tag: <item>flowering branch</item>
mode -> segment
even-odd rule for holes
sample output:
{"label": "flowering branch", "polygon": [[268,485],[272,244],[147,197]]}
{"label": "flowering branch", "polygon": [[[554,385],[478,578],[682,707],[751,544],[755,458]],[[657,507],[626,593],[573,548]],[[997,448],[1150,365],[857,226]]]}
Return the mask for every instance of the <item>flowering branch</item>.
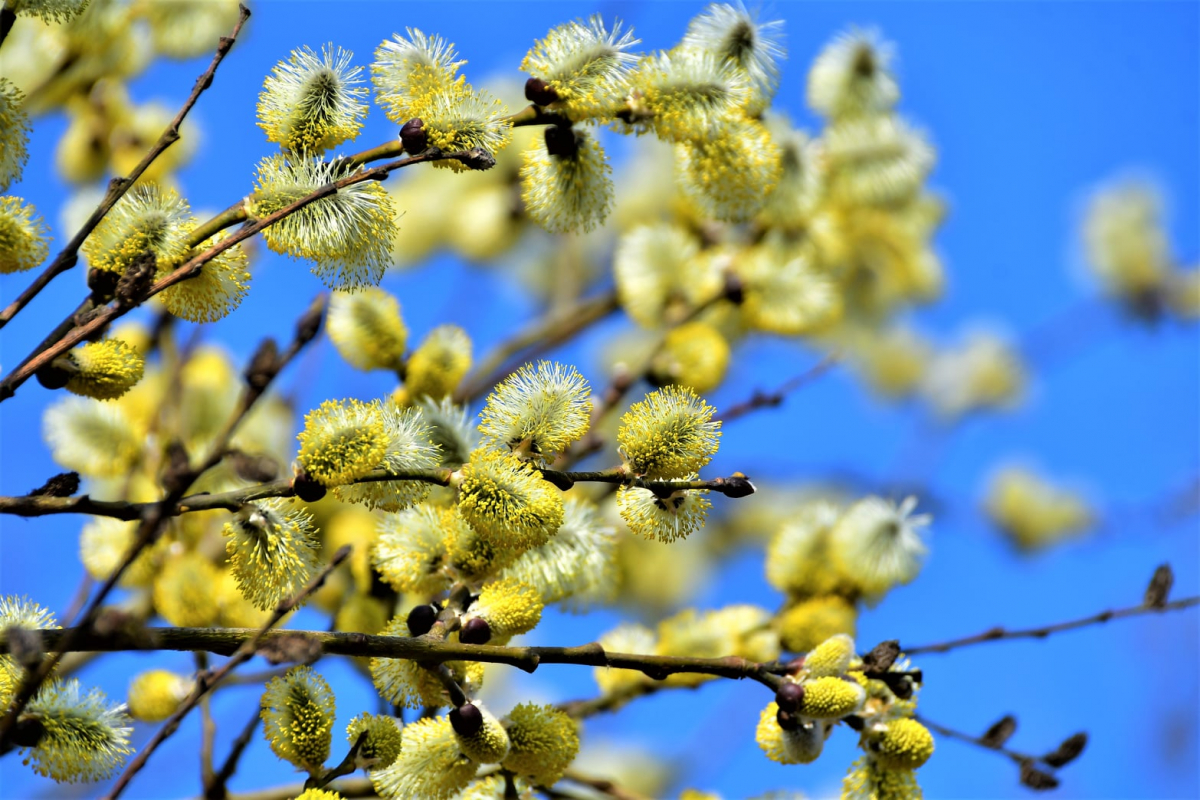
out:
{"label": "flowering branch", "polygon": [[197,79],[189,96],[177,114],[143,158],[126,177],[114,177],[110,182],[104,198],[82,227],[48,266],[19,296],[0,313],[1,329],[58,275],[74,267],[78,259],[78,252],[84,241],[107,214],[150,166],[166,149],[180,139],[179,127],[203,92],[211,86],[216,70],[231,49],[251,11],[240,4],[238,20],[229,36],[221,38],[211,63],[205,72]]}
{"label": "flowering branch", "polygon": [[219,668],[205,672],[198,676],[193,690],[132,761],[105,796],[105,800],[116,800],[159,745],[175,732],[182,720],[207,692],[220,683],[233,669],[253,657],[263,639],[282,618],[323,585],[328,575],[350,556],[350,546],[344,546],[335,553],[330,561],[299,593],[278,605],[266,623],[257,630],[247,629],[247,635],[236,649],[230,653],[232,657]]}

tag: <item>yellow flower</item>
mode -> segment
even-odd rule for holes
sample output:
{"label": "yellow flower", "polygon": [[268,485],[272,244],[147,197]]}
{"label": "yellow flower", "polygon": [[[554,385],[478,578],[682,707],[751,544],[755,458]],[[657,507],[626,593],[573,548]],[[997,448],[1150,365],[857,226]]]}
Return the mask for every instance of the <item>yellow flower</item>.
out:
{"label": "yellow flower", "polygon": [[[53,613],[37,604],[23,597],[5,596],[0,598],[0,633],[14,627],[33,630],[59,628]],[[0,655],[0,707],[7,708],[24,679],[25,670],[9,654]]]}
{"label": "yellow flower", "polygon": [[507,729],[511,747],[502,764],[505,768],[528,778],[537,785],[550,786],[557,782],[578,754],[579,744],[578,724],[569,715],[553,706],[524,703],[517,706],[509,713]]}
{"label": "yellow flower", "polygon": [[351,52],[327,43],[322,49],[320,57],[306,46],[292,51],[287,61],[278,63],[264,82],[264,89],[258,100],[258,126],[266,132],[268,140],[279,143],[282,149],[317,154],[356,137],[367,109],[365,101],[366,89],[359,87],[361,68],[350,66]]}
{"label": "yellow flower", "polygon": [[188,552],[175,557],[167,562],[155,578],[153,590],[154,605],[159,614],[172,625],[183,627],[206,627],[217,621],[220,610],[213,588],[219,580],[221,573],[213,564],[197,552]]}
{"label": "yellow flower", "polygon": [[123,196],[83,243],[82,250],[91,267],[123,274],[137,256],[147,251],[155,255],[158,269],[178,266],[189,251],[188,234],[195,224],[189,205],[174,189],[161,187],[152,183],[139,183]]}
{"label": "yellow flower", "polygon": [[409,358],[405,378],[405,388],[411,401],[427,396],[437,401],[452,393],[471,367],[471,342],[465,331],[455,325],[442,325],[431,331]]}
{"label": "yellow flower", "polygon": [[23,108],[24,94],[19,88],[6,78],[0,78],[0,192],[7,191],[11,184],[21,180],[24,165],[28,158],[27,144],[29,132],[31,128],[27,114]]}
{"label": "yellow flower", "polygon": [[[383,425],[386,437],[386,450],[375,468],[395,474],[428,470],[438,466],[440,460],[438,450],[430,441],[430,430],[419,410],[412,408],[400,409],[391,404],[377,406],[377,414]],[[414,480],[376,481],[335,487],[334,492],[340,501],[354,503],[363,503],[369,508],[387,511],[398,511],[422,500],[429,493],[430,483]]]}
{"label": "yellow flower", "polygon": [[119,404],[102,402],[83,398],[70,397],[50,406],[45,413],[43,422],[44,436],[50,446],[53,457],[59,464],[88,476],[108,477],[126,474],[143,448],[142,425],[134,421]]}
{"label": "yellow flower", "polygon": [[371,549],[372,564],[384,581],[400,592],[410,593],[425,597],[432,596],[449,587],[450,577],[441,569],[447,563],[447,548],[444,542],[447,527],[444,510],[428,505],[420,505],[384,517],[380,522],[377,539]]}
{"label": "yellow flower", "polygon": [[367,371],[376,369],[397,371],[403,367],[408,331],[401,317],[399,302],[391,294],[377,287],[369,287],[357,292],[335,292],[330,302],[326,327],[331,339],[344,359],[356,369]]}
{"label": "yellow flower", "polygon": [[839,287],[832,277],[818,270],[806,252],[768,241],[752,250],[738,262],[737,271],[745,286],[745,298],[742,311],[747,324],[756,329],[789,336],[805,335],[825,330],[841,319],[843,312],[843,297]]}
{"label": "yellow flower", "polygon": [[[439,679],[432,673],[414,661],[398,658],[373,657],[370,661],[369,669],[372,680],[380,696],[388,703],[415,709],[423,705],[436,707],[450,705],[449,699]],[[482,686],[484,674],[483,664],[476,662],[449,661],[445,662],[454,678],[469,696]],[[378,635],[405,637],[411,636],[405,616],[396,616]],[[408,743],[406,727],[405,748]]]}
{"label": "yellow flower", "polygon": [[775,702],[770,702],[762,712],[756,730],[756,740],[759,746],[771,760],[784,764],[803,764],[812,763],[820,756],[829,729],[826,724],[818,720],[797,720],[792,727],[786,730],[781,727],[777,718],[779,709]]}
{"label": "yellow flower", "polygon": [[857,613],[854,605],[844,598],[837,595],[824,595],[805,600],[789,608],[779,616],[778,626],[782,648],[791,652],[806,652],[830,637],[840,633],[851,635],[855,634]]}
{"label": "yellow flower", "polygon": [[537,590],[531,586],[512,578],[506,578],[485,584],[478,597],[463,616],[464,624],[473,618],[480,618],[488,623],[494,643],[504,642],[513,636],[533,630],[540,620],[544,604]]}
{"label": "yellow flower", "polygon": [[453,44],[436,35],[428,37],[418,29],[406,28],[407,39],[395,34],[392,40],[381,43],[375,52],[375,60],[371,68],[377,99],[390,120],[401,125],[422,114],[425,108],[430,106],[437,95],[463,89],[464,79],[454,77],[458,69],[466,61],[455,61],[456,55]]}
{"label": "yellow flower", "polygon": [[681,46],[707,52],[741,70],[749,79],[750,94],[746,108],[748,114],[758,116],[769,105],[777,87],[779,76],[779,61],[786,55],[782,43],[782,31],[784,23],[780,20],[760,23],[743,6],[713,2],[702,13],[691,20]]}
{"label": "yellow flower", "polygon": [[921,800],[923,793],[916,780],[914,771],[902,769],[884,769],[870,755],[865,755],[854,762],[844,780],[842,797],[846,800]]}
{"label": "yellow flower", "polygon": [[933,736],[927,728],[915,719],[902,717],[887,722],[881,730],[868,730],[864,736],[867,751],[872,754],[879,768],[886,770],[913,770],[922,766],[932,754],[935,746]]}
{"label": "yellow flower", "polygon": [[18,15],[37,16],[45,24],[69,22],[80,14],[88,6],[88,0],[11,0],[5,4],[7,9]]}
{"label": "yellow flower", "polygon": [[[509,753],[510,746],[509,737],[504,727],[483,704],[474,701],[471,705],[478,711],[482,718],[479,728],[472,732],[465,734],[455,730],[455,737],[463,753],[480,764],[490,764],[502,762]],[[450,718],[453,726],[455,723],[455,714],[461,710],[452,710]]]}
{"label": "yellow flower", "polygon": [[612,207],[614,192],[610,175],[611,169],[604,151],[594,136],[586,130],[549,126],[524,154],[524,162],[521,168],[522,198],[527,214],[544,229],[553,233],[587,232],[604,223]]}
{"label": "yellow flower", "polygon": [[778,182],[782,171],[780,150],[774,143],[767,128],[757,120],[735,117],[711,127],[709,135],[676,145],[677,170],[684,193],[706,217],[719,220],[742,221],[749,219],[761,210]]}
{"label": "yellow flower", "polygon": [[396,718],[388,715],[374,715],[363,713],[352,719],[347,728],[347,740],[352,747],[365,731],[366,737],[358,752],[355,763],[357,767],[375,770],[384,769],[392,764],[402,749],[402,730]]}
{"label": "yellow flower", "polygon": [[[435,94],[429,103],[416,109],[424,124],[423,129],[428,137],[428,145],[446,152],[464,151],[479,148],[494,155],[507,145],[511,137],[511,123],[506,120],[507,110],[503,103],[483,90],[474,90],[468,85],[457,85],[452,89]],[[470,169],[458,161],[452,159],[433,162],[435,166],[460,171]]]}
{"label": "yellow flower", "polygon": [[[175,284],[157,295],[169,312],[177,317],[194,322],[213,322],[225,317],[239,306],[249,290],[250,274],[247,270],[248,259],[245,250],[239,244],[228,248],[203,265],[196,276]],[[199,254],[220,243],[223,237],[216,234],[194,248],[183,260]],[[159,271],[160,278],[166,274],[168,267]]]}
{"label": "yellow flower", "polygon": [[297,594],[309,581],[316,567],[316,551],[319,547],[311,516],[293,502],[279,498],[269,498],[244,506],[231,521],[225,524],[221,534],[226,538],[226,552],[241,593],[258,609],[270,610]]}
{"label": "yellow flower", "polygon": [[480,430],[484,433],[484,442],[492,447],[509,449],[520,458],[539,464],[548,464],[588,430],[592,408],[588,384],[575,368],[542,360],[536,364],[526,364],[499,384],[489,397],[481,416]]}
{"label": "yellow flower", "polygon": [[1162,218],[1164,205],[1161,190],[1152,184],[1134,181],[1125,181],[1097,191],[1088,206],[1082,232],[1089,265],[1108,292],[1121,298],[1132,299],[1160,288],[1171,271],[1173,260],[1165,227]]}
{"label": "yellow flower", "polygon": [[724,118],[744,105],[749,97],[749,87],[745,74],[732,64],[710,53],[693,49],[678,49],[644,57],[632,79],[634,90],[634,113],[649,115],[649,125],[659,137],[671,141],[694,140],[709,136]]}
{"label": "yellow flower", "polygon": [[[682,490],[673,492],[667,497],[660,497],[650,490],[636,487],[623,486],[618,489],[617,504],[622,518],[631,531],[648,539],[670,542],[685,538],[704,526],[711,503],[706,498],[707,490]],[[694,480],[697,476],[693,473],[683,478],[687,480]]]}
{"label": "yellow flower", "polygon": [[655,328],[663,323],[668,314],[680,308],[693,308],[711,299],[721,290],[723,278],[714,261],[697,257],[700,252],[699,243],[689,231],[675,225],[660,223],[639,226],[620,237],[613,259],[613,270],[619,299],[622,307],[636,323],[647,328]]}
{"label": "yellow flower", "polygon": [[622,418],[618,434],[621,455],[634,475],[660,479],[675,479],[696,472],[710,460],[718,448],[720,422],[710,421],[715,410],[686,387],[669,386],[649,394],[641,401],[632,405]]}
{"label": "yellow flower", "polygon": [[845,634],[836,634],[823,641],[806,655],[804,661],[804,668],[808,677],[817,678],[835,676],[840,676],[845,673],[855,655],[855,648],[853,639]]}
{"label": "yellow flower", "polygon": [[836,720],[857,712],[862,706],[866,698],[865,690],[858,683],[838,677],[828,676],[805,681],[803,698],[800,709],[800,714],[808,718],[824,720]]}
{"label": "yellow flower", "polygon": [[[45,261],[48,255],[49,230],[31,204],[25,204],[19,197],[0,197],[0,274],[9,274],[33,269]],[[0,130],[3,122],[3,100],[0,98]],[[0,157],[0,180],[2,176],[4,157]],[[0,78],[0,91],[4,82]]]}
{"label": "yellow flower", "polygon": [[473,528],[499,548],[519,551],[541,545],[556,531],[563,521],[563,503],[561,492],[529,465],[513,456],[481,449],[476,451],[462,469],[462,481],[458,506],[463,517]]}
{"label": "yellow flower", "polygon": [[335,699],[329,686],[323,677],[306,666],[291,668],[284,676],[273,678],[267,685],[261,701],[264,734],[271,746],[272,751],[280,758],[311,773],[317,773],[329,756],[335,712]]}
{"label": "yellow flower", "polygon": [[75,394],[102,400],[110,400],[120,397],[141,380],[144,370],[144,361],[140,353],[133,347],[118,339],[108,339],[98,342],[87,343],[67,354],[66,359],[71,365],[71,374],[66,385],[67,390]]}
{"label": "yellow flower", "polygon": [[301,446],[298,458],[309,477],[327,486],[335,486],[352,482],[364,476],[379,465],[383,459],[388,445],[387,431],[381,416],[378,402],[366,403],[351,399],[347,401],[327,400],[317,409],[306,414],[304,430],[298,436]]}
{"label": "yellow flower", "polygon": [[865,595],[877,598],[896,585],[910,583],[920,571],[927,548],[919,533],[931,520],[930,515],[911,515],[918,501],[911,496],[898,505],[872,495],[859,501],[845,511],[830,531],[830,549],[833,565],[844,577],[854,582]]}
{"label": "yellow flower", "polygon": [[828,190],[830,199],[835,203],[847,206],[895,206],[915,197],[935,164],[936,154],[922,132],[913,129],[902,120],[889,114],[840,121],[827,128],[823,135],[823,153],[829,176]]}
{"label": "yellow flower", "polygon": [[195,684],[189,679],[167,670],[156,669],[142,672],[135,676],[129,686],[127,702],[129,713],[134,719],[145,722],[160,722],[171,716],[177,709],[181,701],[189,695]]}
{"label": "yellow flower", "polygon": [[1077,494],[1047,483],[1033,472],[1017,467],[1011,467],[999,472],[991,481],[984,504],[987,515],[1020,549],[1031,550],[1048,546],[1082,532],[1093,523],[1095,516],[1084,499]]}
{"label": "yellow flower", "polygon": [[628,91],[629,72],[637,57],[626,51],[638,42],[630,29],[622,33],[620,21],[616,21],[611,31],[606,30],[601,15],[593,15],[586,21],[573,21],[552,28],[545,37],[536,41],[521,63],[521,70],[544,82],[550,91],[540,104],[561,112],[573,121],[608,116],[620,107]]}
{"label": "yellow flower", "polygon": [[703,322],[693,321],[671,329],[664,339],[662,350],[652,361],[651,370],[654,382],[658,384],[677,384],[691,387],[697,394],[706,394],[719,386],[725,376],[732,352],[728,342],[713,326]]}
{"label": "yellow flower", "polygon": [[373,787],[380,796],[389,800],[408,800],[413,797],[428,800],[450,800],[470,783],[477,770],[477,764],[462,752],[447,717],[418,719],[405,727],[403,746],[395,762],[388,768],[369,772]]}
{"label": "yellow flower", "polygon": [[890,111],[899,99],[899,89],[890,68],[894,49],[890,43],[880,42],[877,32],[852,29],[847,33],[841,34],[823,50],[814,62],[809,73],[807,86],[808,102],[811,107],[829,118],[853,117]]}
{"label": "yellow flower", "polygon": [[132,752],[129,740],[132,731],[130,718],[125,714],[123,705],[108,705],[106,696],[98,689],[93,689],[83,696],[79,680],[71,680],[44,685],[23,712],[22,719],[39,722],[45,731],[33,748],[23,749],[26,764],[32,764],[34,771],[61,783],[94,782],[108,778],[124,763],[126,756]]}

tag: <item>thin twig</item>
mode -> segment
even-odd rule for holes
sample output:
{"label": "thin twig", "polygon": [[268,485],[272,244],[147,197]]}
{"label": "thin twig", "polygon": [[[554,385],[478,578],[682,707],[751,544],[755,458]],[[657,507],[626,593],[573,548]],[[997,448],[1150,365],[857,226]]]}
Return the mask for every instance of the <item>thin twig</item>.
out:
{"label": "thin twig", "polygon": [[937,734],[968,743],[984,749],[1004,755],[1019,764],[1037,759],[1033,756],[990,743],[982,737],[977,737],[936,723],[921,715],[917,715],[916,719],[923,725]]}
{"label": "thin twig", "polygon": [[610,780],[583,775],[573,770],[567,770],[563,775],[563,779],[588,787],[616,800],[648,800],[645,796],[622,787]]}
{"label": "thin twig", "polygon": [[136,182],[161,153],[181,138],[179,130],[183,121],[204,91],[211,86],[216,70],[231,49],[251,12],[242,4],[239,8],[239,18],[229,36],[221,38],[212,61],[206,71],[197,79],[189,96],[177,114],[143,158],[126,177],[116,177],[111,180],[104,198],[82,227],[48,266],[16,299],[0,313],[1,329],[58,275],[74,267],[77,262],[79,248],[104,217]]}
{"label": "thin twig", "polygon": [[344,758],[339,764],[319,778],[313,777],[305,782],[305,789],[322,789],[337,778],[352,774],[356,771],[357,755],[366,741],[369,731],[363,729]]}
{"label": "thin twig", "polygon": [[902,648],[906,655],[941,653],[968,646],[990,642],[1028,638],[1044,638],[1060,632],[1082,628],[1114,620],[1189,608],[1200,604],[1200,596],[1194,596],[1164,603],[1160,606],[1141,605],[1107,611],[1074,620],[1033,628],[1011,630],[998,626],[975,635],[933,644]]}
{"label": "thin twig", "polygon": [[828,355],[808,370],[786,381],[773,391],[767,393],[757,389],[747,400],[735,404],[717,415],[713,419],[727,423],[763,408],[779,407],[789,394],[810,383],[822,376],[839,363],[838,355]]}
{"label": "thin twig", "polygon": [[330,561],[298,594],[278,605],[265,625],[245,638],[229,659],[221,667],[198,676],[194,689],[130,763],[105,796],[105,800],[116,800],[162,742],[173,734],[183,719],[208,691],[219,684],[232,670],[254,656],[262,639],[284,616],[300,604],[323,584],[330,573],[350,556],[350,546],[344,546],[335,553]]}
{"label": "thin twig", "polygon": [[212,781],[204,786],[204,794],[205,800],[223,800],[227,795],[227,783],[236,772],[238,763],[252,739],[254,732],[261,720],[261,711],[256,707],[253,714],[231,746],[230,752],[221,767],[213,777]]}
{"label": "thin twig", "polygon": [[[211,696],[207,694],[202,697],[200,702],[202,735],[200,751],[201,773],[201,786],[206,787],[212,785],[215,778],[213,762],[213,755],[216,733],[216,725],[211,712]],[[195,661],[198,674],[204,674],[208,669],[208,659],[206,653],[194,653]]]}

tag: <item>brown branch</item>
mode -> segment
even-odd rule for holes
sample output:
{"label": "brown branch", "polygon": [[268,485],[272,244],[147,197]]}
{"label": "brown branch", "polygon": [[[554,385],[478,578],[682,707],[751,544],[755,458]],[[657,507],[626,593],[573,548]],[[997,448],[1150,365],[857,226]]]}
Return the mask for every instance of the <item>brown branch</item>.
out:
{"label": "brown branch", "polygon": [[[368,798],[377,796],[369,778],[362,777],[343,780],[325,787],[327,791],[335,792],[345,798]],[[304,791],[303,787],[298,785],[290,785],[271,788],[228,796],[230,800],[293,800]]]}
{"label": "brown branch", "polygon": [[[197,276],[204,265],[228,249],[312,203],[349,186],[369,180],[382,180],[393,171],[413,164],[451,159],[460,161],[474,168],[484,169],[494,163],[494,157],[480,149],[447,153],[432,148],[423,153],[357,172],[325,185],[272,214],[244,225],[241,229],[195,256],[153,284],[142,299],[147,299],[180,282]],[[136,308],[137,304],[116,303],[96,310],[83,324],[77,325],[56,342],[30,357],[0,382],[0,402],[10,398],[20,386],[39,369],[97,331]]]}
{"label": "brown branch", "polygon": [[216,70],[231,49],[251,11],[241,4],[238,20],[229,36],[221,38],[212,61],[206,71],[197,79],[189,96],[179,111],[151,148],[127,177],[116,177],[111,180],[104,198],[82,227],[48,266],[16,299],[0,313],[1,329],[58,275],[74,267],[78,259],[78,250],[104,217],[136,182],[151,164],[169,147],[181,138],[179,130],[183,121],[204,91],[211,86]]}
{"label": "brown branch", "polygon": [[253,714],[231,746],[230,752],[220,768],[213,777],[210,783],[204,785],[204,800],[224,800],[227,796],[227,783],[236,772],[238,763],[252,739],[254,733],[261,719],[261,710],[256,707]]}
{"label": "brown branch", "polygon": [[323,584],[330,573],[350,556],[350,546],[344,546],[335,553],[329,563],[296,595],[278,605],[265,625],[249,634],[232,654],[231,658],[219,668],[208,671],[198,676],[194,689],[130,763],[105,796],[105,800],[115,800],[127,787],[130,782],[160,745],[176,731],[182,720],[212,688],[216,686],[234,669],[254,656],[262,639],[284,616],[300,604]]}
{"label": "brown branch", "polygon": [[1013,718],[1007,717],[982,736],[978,737],[941,725],[917,714],[916,719],[932,731],[940,735],[1000,754],[1010,759],[1019,767],[1019,782],[1032,790],[1047,790],[1059,787],[1059,780],[1053,771],[1066,765],[1077,758],[1085,749],[1088,739],[1087,733],[1077,733],[1064,740],[1053,750],[1040,756],[1036,756],[1007,748],[1004,745],[1013,727],[998,738],[991,738],[997,726],[1007,722],[1015,725]]}
{"label": "brown branch", "polygon": [[592,789],[615,800],[648,800],[645,796],[622,787],[611,780],[586,776],[573,770],[567,770],[563,775],[563,779]]}
{"label": "brown branch", "polygon": [[1011,630],[998,626],[975,635],[933,644],[902,648],[905,655],[941,653],[968,646],[990,642],[1028,638],[1041,639],[1060,632],[1082,628],[1114,620],[1187,608],[1200,605],[1200,595],[1168,602],[1155,606],[1141,605],[1113,610],[1104,611],[1094,615],[1041,627]]}
{"label": "brown branch", "polygon": [[[597,297],[580,301],[568,308],[553,312],[523,328],[495,347],[463,382],[455,393],[454,398],[458,403],[469,402],[487,392],[526,362],[569,340],[582,331],[613,313],[619,308],[616,292],[609,292]],[[520,360],[512,361],[520,353]]]}
{"label": "brown branch", "polygon": [[737,419],[762,408],[779,407],[790,393],[818,379],[838,364],[839,360],[838,355],[828,355],[808,370],[789,379],[772,392],[755,391],[747,400],[737,403],[715,416],[714,419],[726,423]]}
{"label": "brown branch", "polygon": [[356,761],[359,752],[366,741],[369,732],[363,729],[343,759],[339,764],[319,778],[313,777],[306,781],[304,785],[305,789],[322,789],[337,778],[353,774],[357,770]]}

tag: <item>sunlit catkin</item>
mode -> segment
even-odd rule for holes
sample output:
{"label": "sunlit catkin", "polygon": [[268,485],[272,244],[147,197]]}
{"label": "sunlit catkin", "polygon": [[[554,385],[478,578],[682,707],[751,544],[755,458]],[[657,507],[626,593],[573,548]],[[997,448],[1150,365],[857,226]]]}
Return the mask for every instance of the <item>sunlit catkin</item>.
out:
{"label": "sunlit catkin", "polygon": [[95,782],[110,777],[123,763],[132,750],[130,745],[131,721],[123,705],[110,705],[104,693],[94,688],[85,694],[77,679],[44,685],[23,712],[22,719],[39,723],[44,732],[35,746],[23,749],[26,764],[30,764],[37,773],[61,783]]}
{"label": "sunlit catkin", "polygon": [[49,230],[31,205],[23,202],[20,197],[0,197],[0,275],[31,270],[47,259],[49,249]]}
{"label": "sunlit catkin", "polygon": [[574,367],[546,361],[526,364],[499,384],[489,397],[481,416],[480,430],[484,433],[483,441],[487,446],[509,450],[521,459],[544,465],[552,462],[555,456],[587,432],[592,406],[588,384]]}
{"label": "sunlit catkin", "polygon": [[618,434],[619,450],[630,471],[635,475],[658,479],[677,479],[696,472],[717,452],[721,422],[712,420],[714,409],[696,395],[689,387],[669,386],[649,394],[641,401],[633,404],[622,418]]}
{"label": "sunlit catkin", "polygon": [[[375,468],[392,474],[417,473],[437,467],[440,460],[438,449],[430,442],[429,426],[416,408],[401,409],[391,404],[378,404],[377,413],[385,434],[385,450]],[[430,483],[416,480],[395,480],[391,481],[374,481],[335,487],[335,495],[344,502],[361,503],[369,508],[387,511],[398,511],[420,501],[428,494]]]}
{"label": "sunlit catkin", "polygon": [[291,668],[284,676],[273,678],[267,685],[261,700],[261,714],[264,726],[264,733],[274,753],[280,758],[311,773],[317,773],[329,756],[335,715],[335,698],[325,678],[306,666]]}
{"label": "sunlit catkin", "polygon": [[525,153],[521,170],[522,196],[526,211],[534,221],[551,233],[588,232],[604,222],[612,208],[614,193],[609,163],[602,147],[591,133],[582,129],[547,127],[544,137],[538,137]]}
{"label": "sunlit catkin", "polygon": [[463,90],[464,83],[462,77],[456,77],[457,70],[466,61],[457,61],[454,46],[438,35],[428,36],[418,29],[406,28],[407,37],[396,34],[378,46],[371,69],[377,100],[391,121],[401,125],[422,114],[436,96]]}
{"label": "sunlit catkin", "polygon": [[410,400],[416,401],[424,397],[440,400],[453,392],[469,370],[472,364],[471,341],[463,329],[454,325],[441,325],[431,331],[420,344],[409,359],[405,379],[405,389]]}
{"label": "sunlit catkin", "polygon": [[404,728],[404,742],[400,754],[390,767],[370,772],[373,787],[380,796],[389,800],[405,800],[419,797],[428,800],[449,800],[454,797],[470,783],[477,770],[477,763],[462,752],[448,717],[422,718]]}
{"label": "sunlit catkin", "polygon": [[305,428],[298,436],[301,446],[297,457],[309,477],[327,486],[335,486],[351,482],[365,475],[380,464],[387,450],[388,439],[378,403],[366,403],[352,399],[345,401],[328,400],[305,416]]}
{"label": "sunlit catkin", "polygon": [[524,703],[515,707],[507,716],[507,728],[511,746],[503,764],[506,769],[527,777],[538,785],[550,786],[557,782],[573,761],[579,750],[579,736],[578,723],[567,714],[553,706]]}
{"label": "sunlit catkin", "polygon": [[144,361],[138,350],[118,339],[107,339],[97,342],[88,343],[68,353],[65,358],[69,365],[70,376],[66,384],[67,390],[75,394],[100,400],[111,400],[122,396],[142,378],[144,370]]}
{"label": "sunlit catkin", "polygon": [[540,545],[553,535],[563,520],[563,503],[561,492],[528,464],[511,455],[479,449],[463,467],[458,508],[469,524],[497,547],[519,551]]}
{"label": "sunlit catkin", "polygon": [[175,190],[150,183],[142,183],[133,187],[101,221],[83,244],[82,249],[90,267],[122,273],[145,251],[153,254],[160,269],[172,265],[178,265],[189,250],[188,233],[195,222],[188,204]]}
{"label": "sunlit catkin", "polygon": [[369,287],[357,292],[335,292],[330,300],[326,328],[338,351],[349,364],[359,370],[399,370],[403,365],[408,332],[401,316],[400,305],[394,296],[376,287]]}
{"label": "sunlit catkin", "polygon": [[[18,628],[34,630],[58,628],[53,612],[23,597],[5,596],[0,598],[0,633],[11,628]],[[10,654],[2,654],[0,658],[0,707],[7,708],[24,679],[25,671]]]}
{"label": "sunlit catkin", "polygon": [[264,610],[272,609],[297,594],[308,582],[316,565],[316,552],[319,546],[310,515],[290,501],[274,497],[244,506],[222,530],[231,570],[244,596],[257,608]]}
{"label": "sunlit catkin", "polygon": [[627,51],[638,42],[631,30],[622,31],[620,21],[615,21],[611,30],[607,29],[600,15],[594,15],[585,20],[572,21],[552,28],[545,37],[536,41],[521,63],[521,69],[546,85],[536,101],[576,121],[609,115],[619,108],[627,94],[629,73],[638,58]]}
{"label": "sunlit catkin", "polygon": [[683,47],[704,51],[741,69],[749,77],[750,97],[746,109],[749,114],[758,115],[770,104],[779,80],[779,63],[785,56],[783,45],[783,21],[760,22],[740,4],[712,3],[700,14],[690,21],[682,43]]}
{"label": "sunlit catkin", "polygon": [[[170,313],[177,317],[194,322],[214,322],[225,317],[238,307],[248,292],[251,275],[247,268],[248,260],[245,250],[239,245],[232,245],[203,265],[195,276],[179,282],[162,291],[158,296]],[[194,257],[219,244],[223,237],[217,234],[204,241],[187,255]],[[166,272],[160,270],[160,278]]]}
{"label": "sunlit catkin", "polygon": [[24,93],[6,78],[0,77],[0,192],[7,191],[12,184],[21,180],[24,166],[28,158],[27,144],[28,134],[31,129],[27,113],[23,109]]}
{"label": "sunlit catkin", "polygon": [[287,61],[279,62],[266,79],[258,103],[258,124],[266,133],[269,141],[278,143],[283,149],[315,155],[358,136],[367,107],[364,101],[367,91],[361,85],[361,67],[351,67],[352,53],[328,43],[322,48],[319,56],[306,46],[293,50]]}

